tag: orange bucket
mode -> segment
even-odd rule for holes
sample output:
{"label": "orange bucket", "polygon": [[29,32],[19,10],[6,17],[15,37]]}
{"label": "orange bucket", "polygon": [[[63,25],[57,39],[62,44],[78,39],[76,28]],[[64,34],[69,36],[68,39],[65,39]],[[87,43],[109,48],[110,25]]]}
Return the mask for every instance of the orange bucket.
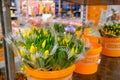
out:
{"label": "orange bucket", "polygon": [[103,46],[102,53],[104,55],[112,57],[120,57],[120,38],[113,38],[101,37],[102,45]]}
{"label": "orange bucket", "polygon": [[[89,35],[91,32],[91,28],[85,28],[84,30],[84,34]],[[82,30],[78,30],[80,31],[76,31],[75,34],[78,36],[76,37],[80,37],[81,33],[82,35]]]}
{"label": "orange bucket", "polygon": [[81,74],[92,74],[96,72],[97,72],[98,64],[99,63],[87,63],[83,60],[80,61],[75,64],[76,66],[75,72]]}
{"label": "orange bucket", "polygon": [[95,44],[91,44],[92,46],[90,50],[86,52],[87,57],[88,56],[100,54],[100,53],[102,50],[102,45],[97,43]]}
{"label": "orange bucket", "polygon": [[0,62],[4,60],[4,55],[3,48],[0,48]]}
{"label": "orange bucket", "polygon": [[90,34],[91,32],[91,28],[85,28],[85,34]]}
{"label": "orange bucket", "polygon": [[88,39],[90,43],[98,43],[98,38],[96,36],[84,35],[83,36],[84,39]]}
{"label": "orange bucket", "polygon": [[30,80],[72,80],[72,74],[75,68],[75,65],[73,65],[65,69],[57,71],[41,71],[32,69],[26,66],[25,65],[25,70],[26,74],[30,77]]}
{"label": "orange bucket", "polygon": [[92,74],[96,72],[97,72],[98,66],[99,55],[102,49],[101,45],[99,44],[92,44],[93,47],[87,52],[85,54],[85,58],[84,59],[80,61],[75,64],[76,66],[75,72],[77,73],[84,74]]}
{"label": "orange bucket", "polygon": [[101,53],[102,49],[102,48],[101,44],[92,44],[92,48],[88,51],[85,53],[85,60],[90,61],[88,62],[92,61],[90,62],[94,62],[98,61],[100,53]]}
{"label": "orange bucket", "polygon": [[[0,48],[0,62],[3,61],[4,61],[4,49],[2,48]],[[18,55],[14,54],[15,57]]]}

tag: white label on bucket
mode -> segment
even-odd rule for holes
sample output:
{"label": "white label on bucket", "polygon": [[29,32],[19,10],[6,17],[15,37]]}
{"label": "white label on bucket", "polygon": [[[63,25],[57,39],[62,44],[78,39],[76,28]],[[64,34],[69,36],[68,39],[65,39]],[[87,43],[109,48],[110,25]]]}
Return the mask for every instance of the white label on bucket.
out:
{"label": "white label on bucket", "polygon": [[107,49],[112,50],[120,50],[120,43],[104,43],[105,45],[103,46]]}

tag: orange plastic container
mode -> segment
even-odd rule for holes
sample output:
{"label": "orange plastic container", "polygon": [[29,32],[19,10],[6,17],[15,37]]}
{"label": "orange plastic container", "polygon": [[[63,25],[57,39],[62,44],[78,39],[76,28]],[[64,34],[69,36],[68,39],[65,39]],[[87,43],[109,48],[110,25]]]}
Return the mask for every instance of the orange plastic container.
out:
{"label": "orange plastic container", "polygon": [[85,53],[85,59],[89,61],[89,62],[92,61],[90,62],[94,62],[98,61],[100,53],[101,53],[102,49],[102,45],[100,44],[92,44],[92,48],[88,51]]}
{"label": "orange plastic container", "polygon": [[84,35],[83,36],[84,39],[88,39],[90,42],[91,43],[98,43],[98,38],[96,36]]}
{"label": "orange plastic container", "polygon": [[25,71],[28,76],[29,76],[30,80],[72,80],[72,74],[75,68],[75,65],[73,65],[65,69],[57,71],[41,71],[32,69],[26,66],[25,67]]}
{"label": "orange plastic container", "polygon": [[85,28],[85,34],[90,34],[91,32],[91,28]]}
{"label": "orange plastic container", "polygon": [[82,60],[76,63],[76,67],[75,72],[81,74],[92,74],[96,72],[97,72],[98,64],[99,63],[86,63],[86,61]]}
{"label": "orange plastic container", "polygon": [[[4,61],[4,49],[2,48],[0,48],[0,62],[3,61]],[[18,55],[14,54],[14,58],[15,57]]]}
{"label": "orange plastic container", "polygon": [[75,72],[77,73],[84,74],[92,74],[96,72],[97,72],[98,66],[99,55],[102,49],[101,45],[99,44],[92,44],[92,48],[87,52],[85,54],[85,59],[84,59],[80,61],[75,64],[76,66]]}
{"label": "orange plastic container", "polygon": [[102,45],[103,46],[102,50],[102,54],[107,56],[114,57],[120,57],[120,38],[113,38],[101,37]]}
{"label": "orange plastic container", "polygon": [[102,50],[102,45],[97,43],[95,44],[91,44],[92,46],[90,50],[86,52],[86,55],[91,56],[89,55],[93,55],[100,54],[100,53]]}
{"label": "orange plastic container", "polygon": [[81,29],[80,31],[75,31],[75,34],[78,36],[76,37],[80,37],[80,36],[82,33]]}
{"label": "orange plastic container", "polygon": [[[91,32],[91,28],[86,28],[85,27],[84,34],[89,35]],[[82,30],[78,31],[77,31],[74,33],[78,36],[76,37],[80,37],[81,33],[82,35]]]}
{"label": "orange plastic container", "polygon": [[4,57],[3,48],[0,48],[0,62],[4,60]]}

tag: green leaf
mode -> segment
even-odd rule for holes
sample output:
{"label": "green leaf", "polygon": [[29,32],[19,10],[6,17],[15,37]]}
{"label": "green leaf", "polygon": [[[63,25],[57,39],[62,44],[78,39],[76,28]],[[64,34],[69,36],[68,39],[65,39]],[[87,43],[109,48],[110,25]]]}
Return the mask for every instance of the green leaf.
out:
{"label": "green leaf", "polygon": [[44,67],[48,70],[53,69],[54,70],[55,69],[54,66],[56,65],[56,61],[55,60],[54,55],[50,56],[45,60],[45,66],[47,67]]}
{"label": "green leaf", "polygon": [[43,58],[42,57],[38,57],[37,59],[36,57],[36,63],[39,69],[40,68],[44,68],[45,66],[45,62]]}

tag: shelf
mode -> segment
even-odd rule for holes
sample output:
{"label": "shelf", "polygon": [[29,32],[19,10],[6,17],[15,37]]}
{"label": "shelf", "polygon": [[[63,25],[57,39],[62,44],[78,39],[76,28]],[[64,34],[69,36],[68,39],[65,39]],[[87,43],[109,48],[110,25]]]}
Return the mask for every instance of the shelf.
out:
{"label": "shelf", "polygon": [[12,15],[11,17],[13,18],[17,18],[17,15]]}
{"label": "shelf", "polygon": [[[71,8],[71,4],[70,3],[65,1],[61,1],[60,7],[62,8],[61,13],[65,13],[70,12],[74,14],[74,13],[78,12],[82,12],[81,7],[81,5],[77,4],[73,4],[72,7],[72,11]],[[56,15],[58,11],[59,14],[59,3],[57,1],[55,4],[56,8],[55,11]],[[66,9],[66,7],[67,7],[67,8]]]}
{"label": "shelf", "polygon": [[17,10],[17,8],[15,7],[10,7],[11,10]]}
{"label": "shelf", "polygon": [[77,10],[73,11],[74,13],[77,12],[82,12],[82,10]]}
{"label": "shelf", "polygon": [[[82,12],[82,10],[73,10],[73,13],[78,12]],[[69,12],[71,10],[62,10],[62,12]],[[56,12],[58,12],[57,10]]]}
{"label": "shelf", "polygon": [[81,4],[94,5],[102,5],[100,4],[105,5],[119,5],[120,3],[120,1],[118,0],[86,0],[86,4],[84,1],[85,0],[64,0],[66,1],[74,3]]}
{"label": "shelf", "polygon": [[11,18],[12,20],[16,20],[18,18],[17,15],[13,15],[15,14],[11,15]]}

